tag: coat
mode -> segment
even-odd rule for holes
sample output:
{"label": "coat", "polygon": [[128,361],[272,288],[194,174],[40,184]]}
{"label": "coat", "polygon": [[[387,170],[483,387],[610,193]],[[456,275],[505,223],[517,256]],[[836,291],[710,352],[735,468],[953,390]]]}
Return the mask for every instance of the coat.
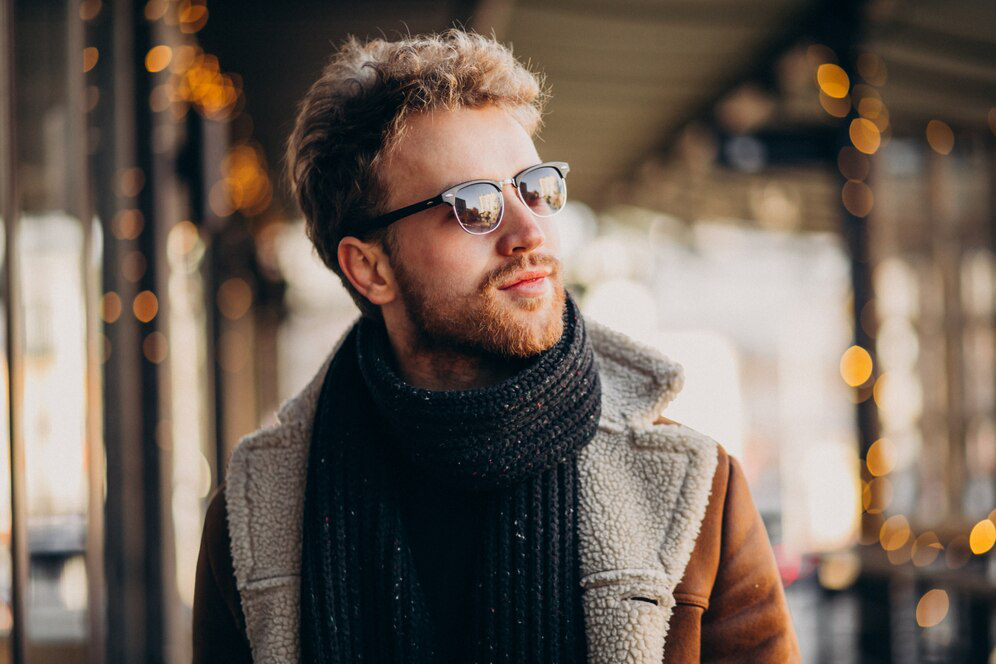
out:
{"label": "coat", "polygon": [[[602,383],[602,413],[596,435],[578,454],[579,500],[578,528],[582,595],[590,663],[656,664],[662,662],[798,662],[799,651],[770,543],[739,463],[716,442],[693,429],[659,415],[683,386],[683,368],[656,351],[592,321],[586,321]],[[244,437],[233,452],[224,483],[209,501],[197,569],[193,616],[194,662],[254,662],[297,664],[299,658],[300,572],[303,509],[309,444],[320,388],[335,349],[308,385],[280,408],[276,423]]]}

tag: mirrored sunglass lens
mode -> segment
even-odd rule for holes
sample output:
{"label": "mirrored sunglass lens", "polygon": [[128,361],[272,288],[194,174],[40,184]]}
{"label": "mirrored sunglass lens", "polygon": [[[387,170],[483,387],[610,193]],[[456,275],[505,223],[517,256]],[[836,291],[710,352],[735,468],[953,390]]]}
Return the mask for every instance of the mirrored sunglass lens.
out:
{"label": "mirrored sunglass lens", "polygon": [[499,223],[502,214],[503,200],[501,192],[495,187],[488,184],[481,183],[468,185],[458,190],[454,200],[454,206],[457,217],[462,226],[471,233],[484,233],[493,229]]}
{"label": "mirrored sunglass lens", "polygon": [[519,185],[519,192],[523,200],[537,216],[551,216],[563,208],[566,200],[566,183],[558,170],[552,167],[543,167],[530,172],[521,179]]}

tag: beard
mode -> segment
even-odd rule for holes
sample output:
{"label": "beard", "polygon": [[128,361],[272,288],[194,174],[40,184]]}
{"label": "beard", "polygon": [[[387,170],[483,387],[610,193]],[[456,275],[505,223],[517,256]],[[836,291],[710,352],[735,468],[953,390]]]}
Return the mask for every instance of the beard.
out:
{"label": "beard", "polygon": [[[430,352],[452,352],[472,356],[496,356],[504,358],[529,358],[549,349],[562,338],[565,297],[559,261],[550,255],[531,254],[514,258],[482,279],[475,293],[463,298],[451,297],[423,284],[405,268],[403,259],[395,262],[394,270],[400,292],[415,333],[414,343],[419,350]],[[519,271],[538,267],[549,267],[550,293],[541,297],[504,297],[497,287]]]}

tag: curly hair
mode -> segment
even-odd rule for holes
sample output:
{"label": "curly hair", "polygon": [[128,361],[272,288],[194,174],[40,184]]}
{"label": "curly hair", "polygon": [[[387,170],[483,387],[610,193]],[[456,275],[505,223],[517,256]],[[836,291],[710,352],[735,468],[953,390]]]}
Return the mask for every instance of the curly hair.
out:
{"label": "curly hair", "polygon": [[[381,310],[354,289],[339,265],[337,251],[340,240],[360,227],[363,221],[381,213],[385,190],[378,180],[378,169],[406,131],[406,120],[411,114],[441,109],[474,108],[491,104],[507,109],[532,137],[539,129],[547,93],[542,76],[529,70],[513,56],[511,49],[488,37],[454,28],[442,33],[412,36],[395,41],[376,39],[362,42],[350,35],[338,49],[298,106],[295,126],[287,142],[286,163],[291,190],[306,220],[306,232],[324,263],[339,276],[363,315],[379,318]],[[391,255],[394,241],[391,228],[367,235]]]}

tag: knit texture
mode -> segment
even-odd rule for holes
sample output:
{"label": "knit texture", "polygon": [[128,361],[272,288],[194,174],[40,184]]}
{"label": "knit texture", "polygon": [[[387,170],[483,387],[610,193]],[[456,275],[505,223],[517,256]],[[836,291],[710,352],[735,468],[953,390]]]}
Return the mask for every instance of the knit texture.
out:
{"label": "knit texture", "polygon": [[601,413],[601,386],[592,348],[575,302],[567,296],[562,339],[514,376],[488,388],[434,392],[409,386],[398,376],[384,325],[363,318],[352,329],[331,362],[319,398],[313,430],[305,494],[301,584],[301,655],[306,662],[430,662],[436,657],[432,621],[408,541],[396,490],[399,473],[412,473],[417,479],[482,492],[485,522],[471,592],[472,633],[452,637],[466,639],[464,662],[584,662],[586,653],[578,544],[578,453],[595,435]]}

